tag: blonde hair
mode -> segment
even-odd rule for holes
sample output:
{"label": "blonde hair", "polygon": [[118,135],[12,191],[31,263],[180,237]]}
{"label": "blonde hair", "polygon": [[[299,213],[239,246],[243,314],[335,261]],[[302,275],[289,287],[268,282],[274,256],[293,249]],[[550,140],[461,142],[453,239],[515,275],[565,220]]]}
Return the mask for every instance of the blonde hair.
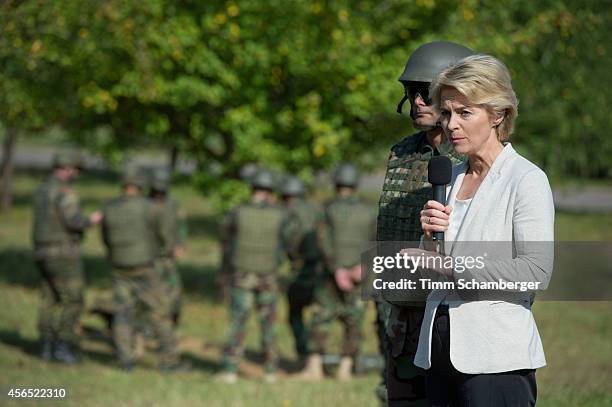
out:
{"label": "blonde hair", "polygon": [[466,98],[470,104],[479,105],[487,109],[493,117],[504,117],[496,128],[498,140],[503,141],[507,140],[512,132],[514,121],[518,114],[518,100],[512,86],[510,74],[506,66],[500,60],[488,55],[472,55],[461,60],[440,72],[430,85],[430,93],[435,109],[440,109],[441,88],[448,87],[454,88]]}

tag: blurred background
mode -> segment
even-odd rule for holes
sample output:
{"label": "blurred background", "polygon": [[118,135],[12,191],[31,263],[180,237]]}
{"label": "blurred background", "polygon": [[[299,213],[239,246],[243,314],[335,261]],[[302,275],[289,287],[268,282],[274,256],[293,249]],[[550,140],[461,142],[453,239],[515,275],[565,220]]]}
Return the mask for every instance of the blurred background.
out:
{"label": "blurred background", "polygon": [[[248,188],[239,178],[239,169],[253,162],[280,172],[294,172],[309,182],[315,200],[331,195],[323,175],[339,161],[355,161],[365,172],[361,194],[376,203],[390,146],[413,132],[409,118],[394,112],[404,90],[397,80],[410,53],[423,42],[446,39],[498,57],[508,65],[520,103],[516,129],[510,140],[518,151],[542,167],[552,181],[557,209],[556,236],[557,240],[612,240],[612,139],[608,133],[612,63],[611,2],[604,0],[460,0],[263,1],[5,0],[0,5],[0,263],[0,385],[67,386],[74,405],[312,405],[375,405],[375,372],[338,387],[332,379],[319,384],[285,383],[265,386],[247,379],[231,393],[210,382],[210,375],[217,369],[227,326],[226,306],[218,299],[214,282],[221,258],[217,234],[221,215],[248,195]],[[168,166],[175,174],[174,194],[187,212],[191,234],[181,269],[187,291],[184,321],[179,330],[182,351],[197,369],[170,378],[142,368],[129,377],[112,367],[114,357],[104,334],[104,323],[92,315],[83,319],[85,363],[77,368],[50,366],[38,360],[36,331],[37,275],[30,251],[31,193],[49,167],[55,150],[76,146],[86,152],[86,172],[76,185],[87,211],[95,210],[118,192],[116,172],[128,158],[149,166]],[[542,302],[534,307],[550,366],[538,372],[541,406],[612,406],[612,307],[610,302]],[[100,237],[94,232],[84,241],[89,304],[111,286]],[[289,328],[280,323],[280,350],[288,362],[294,358]],[[371,309],[366,325],[366,351],[377,351]],[[257,336],[249,335],[248,346],[257,349]],[[246,362],[254,377],[262,373]]]}

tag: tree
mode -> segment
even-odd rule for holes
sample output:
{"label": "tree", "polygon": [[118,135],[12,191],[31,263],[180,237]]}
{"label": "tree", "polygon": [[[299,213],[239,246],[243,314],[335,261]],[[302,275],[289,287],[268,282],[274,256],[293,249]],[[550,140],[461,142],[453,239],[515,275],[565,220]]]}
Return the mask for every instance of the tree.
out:
{"label": "tree", "polygon": [[[606,38],[609,14],[604,2],[515,1],[504,4],[490,0],[340,1],[266,1],[216,2],[153,0],[145,2],[122,0],[79,2],[66,0],[3,2],[4,32],[0,62],[10,61],[9,78],[20,77],[26,97],[51,108],[42,119],[44,125],[60,123],[75,139],[117,161],[129,147],[156,144],[196,159],[198,169],[193,179],[204,191],[213,192],[226,204],[233,204],[241,185],[236,178],[243,163],[256,162],[277,170],[296,172],[307,178],[341,160],[359,160],[376,153],[376,162],[382,162],[389,146],[403,137],[408,120],[393,113],[403,90],[396,80],[409,54],[424,41],[446,38],[501,57],[511,68],[522,105],[516,139],[530,156],[553,172],[601,177],[609,168],[610,141],[603,139],[603,113],[607,95],[588,79],[591,74],[605,79],[610,60]],[[567,160],[556,159],[561,152],[572,152]],[[575,146],[576,133],[583,142]],[[577,89],[566,87],[573,82]]]}

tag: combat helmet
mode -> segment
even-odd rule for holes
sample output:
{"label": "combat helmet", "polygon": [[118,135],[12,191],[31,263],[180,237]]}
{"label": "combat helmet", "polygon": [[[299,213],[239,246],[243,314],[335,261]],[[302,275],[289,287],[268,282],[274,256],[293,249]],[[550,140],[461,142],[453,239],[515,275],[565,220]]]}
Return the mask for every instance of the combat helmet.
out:
{"label": "combat helmet", "polygon": [[157,168],[152,171],[151,178],[151,188],[156,191],[162,192],[166,192],[169,188],[171,176],[170,178],[170,172],[165,169],[161,168]]}
{"label": "combat helmet", "polygon": [[280,193],[285,196],[300,196],[304,195],[305,191],[305,186],[301,179],[294,175],[288,175],[283,181],[280,188]]}
{"label": "combat helmet", "polygon": [[82,160],[81,156],[79,152],[75,150],[68,150],[64,151],[59,151],[54,154],[53,161],[53,168],[69,167],[82,168]]}
{"label": "combat helmet", "polygon": [[251,179],[251,185],[253,189],[261,189],[273,191],[276,185],[275,178],[272,172],[266,169],[259,169]]}
{"label": "combat helmet", "polygon": [[130,185],[134,185],[140,188],[144,188],[147,183],[147,178],[144,172],[141,168],[131,165],[125,166],[125,168],[121,176],[121,185],[123,186]]}
{"label": "combat helmet", "polygon": [[247,163],[241,167],[239,173],[239,178],[243,181],[249,183],[251,180],[258,171],[260,169],[258,165],[254,163]]}
{"label": "combat helmet", "polygon": [[356,166],[350,163],[342,163],[335,169],[333,177],[334,184],[337,186],[356,187],[359,181],[359,171]]}
{"label": "combat helmet", "polygon": [[[417,48],[410,56],[406,64],[403,72],[398,79],[405,87],[411,82],[418,82],[431,83],[437,74],[447,67],[460,60],[475,53],[472,50],[462,45],[447,41],[433,41]],[[397,110],[401,114],[403,104],[408,98],[407,92],[398,105]]]}

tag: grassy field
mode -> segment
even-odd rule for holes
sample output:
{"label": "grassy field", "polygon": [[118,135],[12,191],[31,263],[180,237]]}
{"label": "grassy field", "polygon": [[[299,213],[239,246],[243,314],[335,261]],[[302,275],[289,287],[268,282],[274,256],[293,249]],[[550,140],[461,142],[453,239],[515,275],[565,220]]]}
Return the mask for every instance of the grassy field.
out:
{"label": "grassy field", "polygon": [[[255,317],[250,321],[246,360],[241,367],[243,377],[237,386],[219,385],[210,380],[220,364],[220,349],[225,339],[228,322],[226,306],[221,302],[214,282],[219,262],[219,248],[216,236],[218,220],[213,216],[209,201],[187,186],[177,186],[172,193],[180,199],[188,214],[191,233],[187,253],[180,267],[186,289],[184,315],[178,332],[183,358],[193,366],[191,371],[174,375],[163,375],[157,372],[154,352],[149,352],[132,374],[126,374],[117,369],[105,324],[96,316],[86,315],[82,321],[84,363],[75,368],[43,363],[38,357],[36,325],[37,305],[37,274],[30,255],[31,211],[29,205],[30,195],[40,178],[22,175],[15,179],[15,206],[11,213],[0,215],[0,388],[5,395],[9,387],[62,387],[68,390],[68,400],[56,401],[57,405],[130,406],[172,405],[241,406],[376,406],[374,388],[378,379],[374,373],[358,377],[350,383],[340,384],[331,379],[315,384],[300,383],[287,377],[287,373],[297,368],[288,326],[282,322],[278,327],[282,377],[277,384],[265,384],[260,379],[257,326]],[[612,406],[612,305],[608,302],[540,302],[535,304],[534,311],[547,355],[548,367],[538,371],[539,406]],[[587,215],[558,213],[556,239],[579,240],[612,240],[612,215]],[[110,279],[98,231],[94,230],[86,238],[84,249],[88,284],[87,301],[89,305],[109,291]],[[76,184],[87,210],[92,210],[117,193],[118,188],[112,181],[87,178]],[[366,323],[365,353],[374,353],[377,347],[372,323],[374,314],[370,306]],[[9,401],[0,394],[0,405],[35,405],[34,401]],[[286,320],[286,306],[282,301],[279,319]],[[337,350],[339,329],[331,346]]]}

